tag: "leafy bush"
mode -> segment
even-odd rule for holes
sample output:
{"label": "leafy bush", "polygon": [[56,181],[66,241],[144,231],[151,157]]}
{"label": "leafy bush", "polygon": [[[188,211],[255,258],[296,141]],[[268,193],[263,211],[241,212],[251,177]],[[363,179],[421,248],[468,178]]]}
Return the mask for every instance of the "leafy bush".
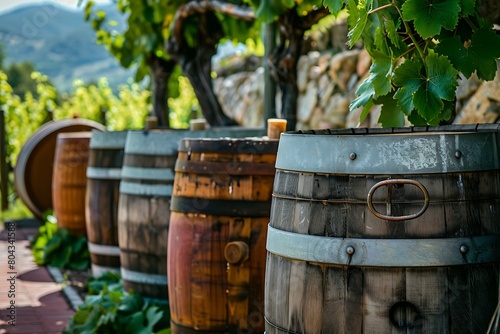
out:
{"label": "leafy bush", "polygon": [[147,302],[138,294],[124,292],[122,282],[119,275],[114,273],[107,273],[97,279],[91,279],[87,284],[88,294],[83,305],[81,305],[75,315],[70,319],[67,327],[62,334],[89,334],[93,333],[148,334],[154,333],[159,334],[170,334],[169,324],[170,320],[169,315],[169,309],[167,305]]}
{"label": "leafy bush", "polygon": [[65,268],[75,270],[86,270],[89,266],[90,258],[87,246],[87,241],[85,237],[72,235],[64,228],[58,228],[55,216],[47,212],[44,216],[45,224],[40,227],[38,233],[33,241],[31,245],[36,264],[41,265],[49,265],[60,268]]}

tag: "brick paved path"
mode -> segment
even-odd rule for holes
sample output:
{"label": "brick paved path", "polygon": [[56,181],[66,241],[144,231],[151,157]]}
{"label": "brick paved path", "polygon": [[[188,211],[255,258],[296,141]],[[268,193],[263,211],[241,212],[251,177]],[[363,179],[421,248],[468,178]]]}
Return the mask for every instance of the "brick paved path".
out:
{"label": "brick paved path", "polygon": [[[8,333],[43,334],[50,334],[61,333],[70,318],[74,313],[61,292],[61,286],[55,283],[45,268],[37,266],[34,262],[29,245],[28,237],[36,234],[37,228],[16,228],[15,255],[15,297],[9,297],[10,284],[9,279],[12,275],[7,273],[14,271],[9,268],[8,261],[8,252],[7,231],[0,224],[0,334]],[[8,308],[13,300],[15,304],[15,327],[8,324],[10,312]]]}

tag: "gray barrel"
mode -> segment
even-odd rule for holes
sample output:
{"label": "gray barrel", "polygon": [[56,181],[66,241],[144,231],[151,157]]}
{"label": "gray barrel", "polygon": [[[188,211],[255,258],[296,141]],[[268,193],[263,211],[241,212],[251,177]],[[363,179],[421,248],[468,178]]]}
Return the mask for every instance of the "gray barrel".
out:
{"label": "gray barrel", "polygon": [[202,138],[207,137],[236,137],[261,136],[265,134],[265,129],[225,128],[200,131],[173,130],[145,132],[141,131],[129,131],[125,146],[125,154],[120,187],[120,196],[118,217],[121,272],[125,291],[131,289],[147,298],[163,300],[168,300],[167,271],[166,273],[168,228],[170,216],[170,203],[175,173],[174,169],[180,140],[186,137]]}
{"label": "gray barrel", "polygon": [[281,137],[277,157],[270,225],[268,229],[265,302],[266,333],[486,333],[498,302],[499,290],[500,232],[500,124],[491,125],[451,126],[421,128],[328,130],[284,133]]}
{"label": "gray barrel", "polygon": [[106,132],[92,131],[92,136],[90,144],[89,160],[87,170],[87,181],[85,213],[87,229],[88,245],[91,261],[92,275],[97,278],[108,271],[115,272],[120,272],[120,253],[118,245],[118,226],[117,217],[118,213],[119,191],[127,131]]}

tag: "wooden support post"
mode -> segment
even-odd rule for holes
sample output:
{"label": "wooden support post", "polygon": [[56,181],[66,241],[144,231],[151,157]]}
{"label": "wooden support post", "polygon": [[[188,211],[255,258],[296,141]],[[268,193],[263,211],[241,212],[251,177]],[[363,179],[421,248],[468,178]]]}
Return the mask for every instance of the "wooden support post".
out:
{"label": "wooden support post", "polygon": [[8,210],[8,170],[6,148],[6,136],[5,117],[4,110],[0,107],[0,181],[1,209],[3,211]]}

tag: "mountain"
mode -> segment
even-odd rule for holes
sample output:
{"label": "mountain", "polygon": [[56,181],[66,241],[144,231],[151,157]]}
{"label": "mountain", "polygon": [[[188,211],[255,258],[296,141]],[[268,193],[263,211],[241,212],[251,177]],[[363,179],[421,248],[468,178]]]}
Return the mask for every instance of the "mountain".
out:
{"label": "mountain", "polygon": [[[91,22],[85,22],[83,10],[75,11],[69,10],[49,4],[22,7],[7,13],[0,15],[0,41],[6,55],[5,64],[26,61],[33,63],[37,70],[47,75],[59,91],[70,91],[74,80],[81,79],[86,83],[97,82],[100,77],[107,77],[109,82],[112,87],[125,83],[129,77],[133,77],[135,71],[128,69],[123,69],[115,58],[101,45],[96,44],[94,31],[91,26]],[[117,10],[114,4],[96,8],[106,12],[109,19],[119,22],[115,29],[120,30],[126,26],[125,18]]]}

